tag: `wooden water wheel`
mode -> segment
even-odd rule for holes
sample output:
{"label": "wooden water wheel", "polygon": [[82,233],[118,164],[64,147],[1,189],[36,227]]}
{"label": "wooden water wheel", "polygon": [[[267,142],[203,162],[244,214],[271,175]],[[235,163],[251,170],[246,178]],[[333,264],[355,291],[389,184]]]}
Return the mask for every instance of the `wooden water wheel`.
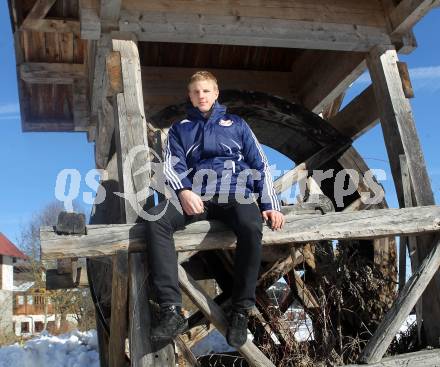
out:
{"label": "wooden water wheel", "polygon": [[[344,169],[354,169],[362,175],[368,170],[367,165],[351,145],[349,137],[344,136],[325,120],[301,106],[263,93],[227,90],[221,92],[220,101],[228,107],[228,111],[244,117],[250,125],[261,143],[275,149],[299,164],[305,161],[311,163],[308,167],[311,174],[314,169],[334,169],[336,173]],[[358,244],[359,255],[376,266],[385,280],[387,287],[382,289],[381,294],[382,300],[390,306],[395,295],[396,257],[394,237],[380,240],[365,240]],[[262,266],[262,275],[257,292],[260,310],[264,312],[270,306],[266,289],[281,277],[290,275],[299,278],[291,254],[291,249],[288,245],[281,248],[271,249],[264,252],[264,262]],[[105,329],[109,330],[111,315],[111,297],[112,263],[110,258],[100,258],[88,262],[90,286],[93,292],[97,306],[98,315]],[[207,279],[215,279],[222,289],[221,301],[226,302],[230,293],[232,279],[230,269],[222,265],[232,259],[222,251],[214,253],[209,252],[197,254],[211,271],[203,275]],[[185,103],[164,108],[150,119],[155,127],[166,130],[173,122],[181,120],[185,114]],[[292,290],[296,292],[291,302],[296,298],[306,307],[310,307],[311,317],[316,313],[316,302],[312,283],[300,279],[296,281],[302,281],[310,293],[310,299],[302,297],[303,291],[296,289],[298,283],[292,282]],[[114,208],[108,198],[104,203],[97,205],[91,223],[111,224],[111,218],[101,221],[100,211],[118,213],[119,198],[115,198]],[[357,192],[344,198],[343,206],[339,207],[334,203],[338,211],[367,209],[372,206],[358,203],[361,195]],[[200,272],[200,259],[189,263],[184,267],[193,277]],[[323,182],[322,189],[326,196],[333,198],[333,179],[328,185]],[[301,279],[307,279],[316,269],[307,265],[307,271]],[[194,325],[201,323],[200,315],[193,315],[191,319]],[[304,267],[304,261],[296,258],[296,268]],[[352,325],[353,333],[358,329],[358,324],[368,320],[356,320],[356,325]],[[387,207],[386,202],[382,200],[373,207]],[[314,264],[315,260],[312,252],[312,258],[307,259],[307,264]],[[335,270],[324,263],[318,265],[328,270]],[[359,187],[359,191],[372,190],[364,185]],[[111,186],[115,181],[110,180],[107,184]],[[279,189],[282,185],[275,185]],[[270,319],[265,321],[271,323]]]}
{"label": "wooden water wheel", "polygon": [[[252,329],[256,343],[248,342],[239,351],[251,366],[274,366],[261,347],[265,336],[274,334],[285,345],[291,333],[275,324],[265,289],[284,274],[291,290],[275,313],[277,317],[297,296],[319,331],[327,329],[313,309],[327,310],[336,321],[337,344],[327,332],[314,333],[317,341],[341,352],[342,335],[356,336],[366,325],[370,332],[380,322],[361,354],[362,363],[380,362],[404,319],[416,305],[418,328],[427,345],[439,346],[440,290],[440,245],[431,232],[439,231],[439,210],[435,202],[409,102],[412,93],[406,65],[398,62],[398,53],[410,53],[417,45],[411,28],[439,2],[430,0],[250,1],[214,1],[172,0],[168,1],[108,0],[9,0],[16,55],[22,130],[36,132],[86,132],[89,143],[94,143],[96,168],[105,169],[101,189],[108,193],[105,202],[95,205],[85,236],[59,236],[52,227],[41,229],[42,259],[88,258],[89,283],[96,304],[101,366],[120,366],[128,363],[125,339],[129,339],[131,366],[175,366],[173,345],[153,346],[149,339],[150,307],[145,285],[148,277],[141,224],[130,205],[113,192],[128,195],[143,192],[152,172],[141,171],[152,160],[146,149],[135,156],[129,171],[123,164],[134,147],[152,148],[158,153],[168,126],[182,114],[187,79],[195,70],[208,69],[217,76],[223,89],[221,101],[248,121],[261,142],[290,158],[297,166],[274,184],[280,192],[299,179],[300,172],[320,169],[338,174],[342,168],[367,176],[368,167],[350,143],[380,120],[400,209],[387,209],[384,201],[367,206],[361,192],[373,196],[378,191],[370,192],[374,180],[361,181],[354,192],[339,199],[330,178],[315,186],[316,177],[307,180],[311,199],[298,206],[284,207],[288,221],[283,235],[263,232],[264,259],[258,291],[258,309]],[[225,329],[224,307],[231,283],[229,250],[234,249],[234,236],[220,225],[197,224],[177,235],[176,246],[181,261],[197,255],[178,269],[181,287],[204,316],[197,312],[190,320],[194,326],[205,316],[222,333]],[[413,274],[406,284],[403,270],[399,273],[402,287],[389,311],[382,318],[383,308],[372,310],[374,322],[365,324],[363,313],[372,309],[360,307],[351,290],[364,295],[370,284],[381,285],[371,304],[388,306],[393,298],[396,261],[394,235],[408,235]],[[323,304],[327,290],[320,280],[337,281],[347,275],[360,287],[344,290],[339,298],[346,303],[334,302],[328,310]],[[368,68],[373,83],[340,111],[341,98],[348,87]],[[210,265],[196,276],[215,279],[223,293],[214,300],[192,279],[201,262]],[[196,363],[187,345],[180,339],[176,340],[189,363]],[[65,272],[70,281],[78,267],[65,265],[57,273]],[[433,364],[440,364],[438,352],[421,354]],[[140,205],[153,206],[152,196],[145,193]],[[401,356],[408,365],[419,358],[420,354]],[[304,272],[294,272],[298,261]],[[402,260],[407,246],[400,246]],[[292,244],[300,249],[292,254]],[[344,176],[348,184],[355,179]]]}

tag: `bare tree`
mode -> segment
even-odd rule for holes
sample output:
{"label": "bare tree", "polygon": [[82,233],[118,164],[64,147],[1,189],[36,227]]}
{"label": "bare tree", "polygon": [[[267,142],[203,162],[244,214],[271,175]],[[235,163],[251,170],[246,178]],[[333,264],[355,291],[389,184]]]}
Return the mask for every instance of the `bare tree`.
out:
{"label": "bare tree", "polygon": [[[35,288],[45,288],[45,282],[42,269],[56,268],[56,261],[42,261],[40,255],[41,247],[39,233],[40,227],[45,226],[52,226],[56,225],[59,213],[64,210],[63,202],[55,201],[48,204],[40,211],[34,214],[29,222],[22,227],[18,242],[19,246],[27,255],[35,283]],[[55,318],[60,321],[61,328],[65,330],[67,323],[67,314],[73,314],[78,323],[78,327],[82,329],[94,327],[94,306],[88,289],[77,289],[63,289],[50,291],[45,293],[45,304],[47,305],[49,298],[53,306],[55,314]],[[77,212],[84,212],[78,203],[74,203],[74,210]],[[47,322],[43,327],[47,328]]]}

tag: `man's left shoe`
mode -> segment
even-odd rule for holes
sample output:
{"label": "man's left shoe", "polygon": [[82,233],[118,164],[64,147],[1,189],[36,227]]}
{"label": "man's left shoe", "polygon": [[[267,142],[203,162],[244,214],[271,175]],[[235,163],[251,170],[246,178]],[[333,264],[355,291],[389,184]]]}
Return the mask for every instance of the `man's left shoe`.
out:
{"label": "man's left shoe", "polygon": [[232,310],[231,313],[228,327],[226,337],[227,341],[229,345],[235,348],[239,348],[246,342],[247,338],[248,312],[245,310]]}
{"label": "man's left shoe", "polygon": [[159,319],[156,325],[152,328],[151,333],[151,338],[156,341],[172,339],[178,335],[183,333],[188,330],[188,323],[187,319],[183,316],[181,311],[181,307],[173,305],[167,306],[161,306],[160,309]]}

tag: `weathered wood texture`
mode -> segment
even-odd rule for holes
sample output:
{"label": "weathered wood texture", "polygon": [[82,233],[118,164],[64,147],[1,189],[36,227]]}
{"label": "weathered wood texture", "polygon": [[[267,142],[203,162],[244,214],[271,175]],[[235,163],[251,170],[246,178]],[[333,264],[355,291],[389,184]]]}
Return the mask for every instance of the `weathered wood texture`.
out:
{"label": "weathered wood texture", "polygon": [[127,287],[128,281],[128,251],[118,251],[113,257],[113,264],[112,295],[111,305],[112,309],[112,314],[110,326],[109,351],[109,367],[119,367],[124,366],[126,362],[125,349],[125,341],[127,334],[127,297],[128,291]]}
{"label": "weathered wood texture", "polygon": [[375,363],[380,361],[388,348],[388,347],[424,291],[440,267],[440,247],[439,236],[436,236],[433,248],[417,270],[410,278],[399,294],[393,305],[367,344],[361,355],[360,360],[365,363]]}
{"label": "weathered wood texture", "polygon": [[91,40],[99,40],[101,33],[101,24],[99,14],[99,2],[94,0],[79,0],[79,12],[80,26],[81,38]]}
{"label": "weathered wood texture", "polygon": [[[110,75],[110,85],[114,85],[112,76],[122,76],[123,93],[118,93],[114,99],[115,106],[115,130],[118,164],[118,173],[120,186],[124,195],[121,199],[121,216],[126,223],[135,223],[138,217],[139,208],[144,208],[149,196],[149,181],[151,173],[148,150],[147,127],[144,110],[139,58],[137,46],[133,41],[112,40],[113,51],[120,53],[120,71]],[[151,325],[150,311],[147,294],[147,284],[148,272],[145,252],[139,254],[129,254],[130,270],[129,302],[130,350],[131,365],[136,367],[157,366],[174,366],[174,350],[171,344],[164,344],[158,349],[153,348],[151,341],[148,337]],[[119,67],[118,62],[115,69]]]}
{"label": "weathered wood texture", "polygon": [[403,34],[408,31],[425,15],[433,8],[440,5],[440,1],[436,0],[402,0],[397,6],[390,14],[389,16],[393,30],[392,31],[393,34]]}
{"label": "weathered wood texture", "polygon": [[399,61],[397,64],[402,83],[402,87],[406,98],[413,98],[414,96],[414,91],[411,82],[408,68],[407,63]]}
{"label": "weathered wood texture", "polygon": [[[398,209],[384,209],[355,212],[330,213],[323,215],[286,215],[286,223],[283,231],[271,231],[266,225],[263,231],[263,244],[267,246],[296,242],[309,242],[336,239],[351,239],[374,238],[400,234],[412,234],[437,231],[440,229],[440,207],[435,206]],[[99,256],[112,254],[117,250],[127,248],[131,251],[141,251],[145,248],[144,237],[144,229],[142,224],[132,225],[127,224],[110,226],[87,226],[87,236],[57,236],[51,227],[43,227],[40,232],[42,255],[42,259],[52,259],[76,256]],[[201,221],[187,226],[185,230],[175,232],[176,251],[182,251],[224,249],[234,248],[236,239],[232,232],[219,222],[215,221]]]}
{"label": "weathered wood texture", "polygon": [[22,80],[28,83],[45,84],[72,84],[75,79],[84,79],[86,76],[85,69],[85,65],[81,64],[51,63],[24,63],[20,65],[20,76]]}
{"label": "weathered wood texture", "polygon": [[234,1],[222,0],[218,1],[210,0],[200,3],[189,0],[179,1],[174,0],[164,3],[156,0],[147,2],[140,0],[123,0],[122,5],[124,9],[134,11],[151,12],[167,12],[181,14],[224,15],[233,15],[239,17],[268,17],[276,19],[284,19],[302,21],[307,21],[311,19],[317,22],[344,23],[349,19],[355,24],[375,26],[386,26],[384,15],[379,1],[374,1],[358,0],[356,3],[346,0],[335,2],[330,0],[282,2],[276,0],[272,0],[261,2],[249,1]]}
{"label": "weathered wood texture", "polygon": [[56,0],[37,0],[34,4],[31,10],[23,21],[22,26],[25,25],[24,26],[31,21],[40,19],[44,18],[54,4]]}
{"label": "weathered wood texture", "polygon": [[342,134],[353,139],[356,139],[365,133],[375,125],[378,121],[379,116],[374,95],[373,87],[369,86],[357,96],[353,100],[334,116],[329,119],[330,124],[338,130]]}
{"label": "weathered wood texture", "polygon": [[[386,146],[400,207],[405,205],[401,176],[399,154],[405,154],[407,161],[411,184],[414,195],[413,199],[416,205],[431,205],[435,202],[422,150],[415,126],[409,101],[405,98],[397,65],[397,55],[394,49],[377,47],[372,51],[367,59],[379,112]],[[429,286],[428,290],[422,298],[422,310],[424,321],[424,330],[427,342],[434,346],[439,345],[440,325],[428,320],[436,320],[440,318],[440,274],[437,274]],[[432,237],[427,236],[419,239],[418,238],[417,255],[413,257],[417,267],[428,253],[432,244]]]}
{"label": "weathered wood texture", "polygon": [[[184,270],[179,264],[179,284],[182,289],[205,315],[224,336],[226,334],[227,326],[226,316],[221,309],[189,275]],[[274,366],[272,362],[249,340],[241,347],[237,349],[249,363],[252,366],[259,366],[263,367]]]}
{"label": "weathered wood texture", "polygon": [[323,49],[347,51],[367,51],[377,44],[392,44],[384,28],[349,24],[319,23],[319,29],[315,22],[265,18],[239,17],[228,15],[175,14],[168,12],[142,12],[122,10],[119,25],[121,32],[134,32],[140,41],[199,43],[245,45],[276,47]]}
{"label": "weathered wood texture", "polygon": [[[395,356],[388,357],[381,360],[380,362],[368,364],[369,367],[402,367],[406,366],[411,367],[436,367],[440,365],[440,350],[437,349],[433,350],[425,350],[413,353],[403,354]],[[353,364],[349,365],[346,365],[346,367],[358,367],[367,366],[364,364]]]}

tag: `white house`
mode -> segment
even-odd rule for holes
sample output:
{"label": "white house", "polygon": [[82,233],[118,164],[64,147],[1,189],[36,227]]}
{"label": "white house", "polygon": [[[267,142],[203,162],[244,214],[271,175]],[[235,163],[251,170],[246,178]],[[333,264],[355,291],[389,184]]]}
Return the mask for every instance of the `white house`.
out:
{"label": "white house", "polygon": [[14,264],[17,259],[27,259],[26,255],[19,250],[4,234],[0,232],[0,311],[0,330],[7,332],[13,330],[13,290]]}

